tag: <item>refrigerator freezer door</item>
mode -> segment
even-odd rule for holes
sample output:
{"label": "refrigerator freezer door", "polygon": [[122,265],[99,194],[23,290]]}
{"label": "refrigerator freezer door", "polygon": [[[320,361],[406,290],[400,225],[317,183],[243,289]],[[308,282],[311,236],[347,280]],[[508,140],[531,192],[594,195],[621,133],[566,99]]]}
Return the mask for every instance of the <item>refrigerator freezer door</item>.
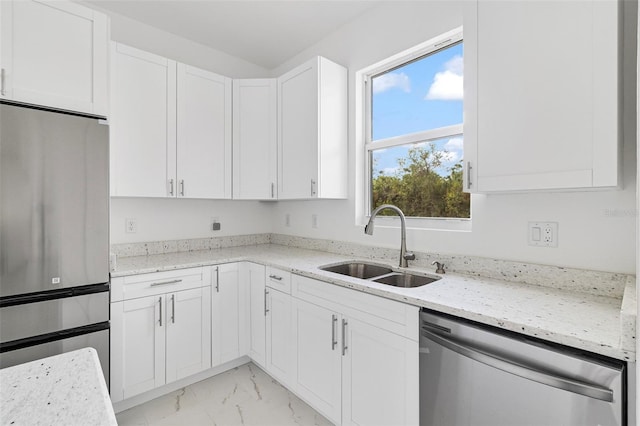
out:
{"label": "refrigerator freezer door", "polygon": [[108,233],[108,206],[109,198],[108,175],[108,125],[100,124],[98,119],[7,104],[0,104],[0,297],[106,282],[109,280]]}

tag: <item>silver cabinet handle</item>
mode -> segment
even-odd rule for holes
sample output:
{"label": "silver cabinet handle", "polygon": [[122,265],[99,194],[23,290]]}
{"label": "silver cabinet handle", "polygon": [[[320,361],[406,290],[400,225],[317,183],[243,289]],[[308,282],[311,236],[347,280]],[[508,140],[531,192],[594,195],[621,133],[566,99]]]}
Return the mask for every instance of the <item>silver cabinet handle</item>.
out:
{"label": "silver cabinet handle", "polygon": [[0,95],[4,96],[6,95],[5,88],[5,69],[3,68],[1,69],[0,70]]}
{"label": "silver cabinet handle", "polygon": [[169,182],[169,195],[172,196],[174,195],[174,179],[170,179]]}
{"label": "silver cabinet handle", "polygon": [[184,189],[185,187],[184,180],[180,180],[180,195],[183,196],[184,196]]}
{"label": "silver cabinet handle", "polygon": [[283,280],[282,279],[282,277],[275,275],[269,275],[269,278],[272,279],[279,281]]}
{"label": "silver cabinet handle", "polygon": [[216,292],[219,293],[219,267],[216,267]]}
{"label": "silver cabinet handle", "polygon": [[332,334],[331,345],[332,351],[335,350],[336,345],[337,345],[336,333],[337,319],[338,321],[337,315],[333,314],[332,314]]}
{"label": "silver cabinet handle", "polygon": [[268,288],[265,288],[264,293],[265,297],[264,298],[264,315],[267,316],[267,314],[269,311],[269,309],[267,307],[267,301],[269,293]]}
{"label": "silver cabinet handle", "polygon": [[430,330],[423,326],[421,332],[423,336],[444,347],[459,354],[489,366],[526,379],[563,390],[568,391],[589,397],[609,402],[613,402],[613,391],[609,389],[595,385],[582,382],[537,369],[506,359],[496,354],[492,354],[480,349],[456,342],[455,340],[440,335]]}
{"label": "silver cabinet handle", "polygon": [[316,194],[316,192],[315,187],[316,183],[314,179],[311,179],[311,196],[317,195]]}
{"label": "silver cabinet handle", "polygon": [[274,188],[275,190],[274,186],[275,186],[273,182],[271,184],[271,198],[274,198],[275,197],[274,193],[275,195]]}
{"label": "silver cabinet handle", "polygon": [[171,317],[172,323],[175,323],[175,295],[173,295],[171,296],[172,308],[172,315]]}
{"label": "silver cabinet handle", "polygon": [[471,163],[472,162],[468,161],[466,166],[467,184],[467,188],[471,188],[472,184],[471,177],[471,172],[472,168]]}
{"label": "silver cabinet handle", "polygon": [[346,340],[347,334],[347,328],[348,324],[347,320],[343,319],[342,322],[342,353],[343,357],[345,355],[348,348]]}
{"label": "silver cabinet handle", "polygon": [[159,286],[168,285],[182,282],[182,280],[180,279],[175,279],[177,280],[173,280],[162,282],[158,282],[150,284],[150,287],[154,287]]}
{"label": "silver cabinet handle", "polygon": [[162,297],[159,297],[159,326],[162,327]]}

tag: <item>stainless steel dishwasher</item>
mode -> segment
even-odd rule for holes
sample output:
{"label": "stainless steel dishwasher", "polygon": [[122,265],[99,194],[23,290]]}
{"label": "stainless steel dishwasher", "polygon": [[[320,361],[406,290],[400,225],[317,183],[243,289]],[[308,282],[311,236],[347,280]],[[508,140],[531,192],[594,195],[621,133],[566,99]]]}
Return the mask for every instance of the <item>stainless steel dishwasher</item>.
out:
{"label": "stainless steel dishwasher", "polygon": [[422,310],[420,325],[420,426],[460,426],[464,425],[483,426],[555,425],[603,426],[626,425],[626,367],[624,362],[608,359],[524,336],[429,311]]}

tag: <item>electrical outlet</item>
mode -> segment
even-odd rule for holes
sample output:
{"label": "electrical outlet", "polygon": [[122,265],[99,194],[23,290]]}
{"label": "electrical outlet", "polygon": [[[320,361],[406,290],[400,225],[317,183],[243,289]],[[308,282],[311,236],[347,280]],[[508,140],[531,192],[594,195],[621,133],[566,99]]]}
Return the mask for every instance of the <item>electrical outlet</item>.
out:
{"label": "electrical outlet", "polygon": [[528,227],[528,242],[530,246],[547,247],[558,247],[558,229],[559,227],[558,222],[529,222]]}
{"label": "electrical outlet", "polygon": [[136,233],[137,231],[137,220],[134,218],[129,218],[125,219],[125,232],[128,233]]}
{"label": "electrical outlet", "polygon": [[318,228],[319,226],[318,219],[318,215],[316,214],[312,214],[311,218],[312,228]]}
{"label": "electrical outlet", "polygon": [[219,231],[221,228],[221,224],[218,217],[215,217],[211,219],[211,225],[210,229],[213,231]]}
{"label": "electrical outlet", "polygon": [[285,225],[286,227],[290,227],[290,215],[291,214],[287,213],[285,215]]}

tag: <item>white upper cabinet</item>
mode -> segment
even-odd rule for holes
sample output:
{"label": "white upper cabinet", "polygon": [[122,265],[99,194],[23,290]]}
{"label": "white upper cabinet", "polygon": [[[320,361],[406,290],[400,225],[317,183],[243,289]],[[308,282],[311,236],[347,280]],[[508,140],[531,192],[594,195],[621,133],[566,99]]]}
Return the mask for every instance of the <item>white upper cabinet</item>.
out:
{"label": "white upper cabinet", "polygon": [[176,158],[176,65],[175,61],[117,43],[113,43],[111,59],[112,67],[112,83],[110,140],[111,158],[111,196],[167,197],[176,195],[177,185],[175,180]]}
{"label": "white upper cabinet", "polygon": [[347,198],[347,69],[320,56],[307,62],[278,78],[278,148],[279,152],[278,175],[278,199]]}
{"label": "white upper cabinet", "polygon": [[231,79],[117,43],[113,43],[112,60],[111,175],[111,196],[205,198],[231,198],[231,168],[232,164],[231,139]]}
{"label": "white upper cabinet", "polygon": [[608,187],[619,186],[619,6],[617,1],[593,1],[566,2],[514,1],[481,1],[477,3],[477,21],[465,23],[465,114],[464,131],[467,168],[465,175],[466,190],[473,192],[516,191]]}
{"label": "white upper cabinet", "polygon": [[219,199],[231,198],[232,183],[231,179],[232,157],[232,80],[208,71],[177,63],[177,193],[178,197]]}
{"label": "white upper cabinet", "polygon": [[23,1],[0,1],[0,53],[1,83],[0,98],[39,105],[105,116],[108,112],[108,59],[109,39],[108,20],[106,16],[73,2],[23,0]]}
{"label": "white upper cabinet", "polygon": [[266,200],[277,199],[277,116],[276,79],[241,79],[233,81],[233,199]]}

